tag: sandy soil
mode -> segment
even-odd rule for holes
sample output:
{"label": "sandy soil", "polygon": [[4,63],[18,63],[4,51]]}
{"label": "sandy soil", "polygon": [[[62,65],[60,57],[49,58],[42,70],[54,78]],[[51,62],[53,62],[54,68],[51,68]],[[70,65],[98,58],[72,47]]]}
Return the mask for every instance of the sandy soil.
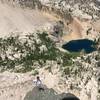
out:
{"label": "sandy soil", "polygon": [[82,23],[76,18],[74,18],[72,22],[69,26],[69,27],[72,31],[72,32],[64,36],[63,39],[64,40],[66,41],[67,39],[67,41],[72,40],[78,39],[82,38],[82,33],[81,35],[83,28],[82,27]]}
{"label": "sandy soil", "polygon": [[92,23],[95,30],[99,32],[100,32],[100,20],[95,21],[97,22]]}
{"label": "sandy soil", "polygon": [[55,20],[53,17],[53,20],[50,16],[50,19],[48,15],[47,17],[46,14],[44,14],[38,11],[29,9],[23,9],[15,7],[15,8],[5,4],[0,3],[0,36],[5,36],[9,34],[10,33],[11,35],[12,31],[14,34],[15,32],[18,33],[25,33],[32,32],[36,30],[42,29],[43,30],[47,29]]}

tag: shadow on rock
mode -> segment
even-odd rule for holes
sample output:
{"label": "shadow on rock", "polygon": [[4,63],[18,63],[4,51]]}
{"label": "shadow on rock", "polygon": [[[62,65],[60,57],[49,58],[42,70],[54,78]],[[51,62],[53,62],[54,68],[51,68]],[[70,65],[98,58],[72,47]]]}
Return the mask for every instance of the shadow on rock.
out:
{"label": "shadow on rock", "polygon": [[61,95],[61,99],[59,100],[81,100],[73,94],[69,93],[64,93],[62,94]]}
{"label": "shadow on rock", "polygon": [[55,91],[52,89],[45,88],[44,90],[40,90],[36,87],[34,88],[33,89],[33,90],[27,93],[27,94],[24,99],[25,100],[79,100],[76,96],[70,93],[69,93],[65,94],[67,93],[59,94]]}

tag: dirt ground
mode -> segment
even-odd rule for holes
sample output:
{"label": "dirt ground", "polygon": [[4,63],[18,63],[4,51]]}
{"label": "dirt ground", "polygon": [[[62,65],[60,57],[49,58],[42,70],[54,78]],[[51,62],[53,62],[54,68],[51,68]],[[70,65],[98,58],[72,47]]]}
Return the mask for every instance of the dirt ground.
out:
{"label": "dirt ground", "polygon": [[0,3],[0,37],[3,36],[7,36],[8,34],[15,33],[26,33],[35,31],[40,29],[44,30],[49,28],[51,24],[55,21],[55,19],[51,17],[49,17],[49,15],[44,14],[36,10],[28,9],[23,9],[16,7],[12,7],[8,5]]}
{"label": "dirt ground", "polygon": [[74,18],[72,22],[69,26],[69,27],[72,31],[72,32],[64,36],[63,35],[63,40],[67,41],[66,40],[68,41],[71,40],[78,39],[82,38],[82,29],[83,31],[82,23],[76,18]]}

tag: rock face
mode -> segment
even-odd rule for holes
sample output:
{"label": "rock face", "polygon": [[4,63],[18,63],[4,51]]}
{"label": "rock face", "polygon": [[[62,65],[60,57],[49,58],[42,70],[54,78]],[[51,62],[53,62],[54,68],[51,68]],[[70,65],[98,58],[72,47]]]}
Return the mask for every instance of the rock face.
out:
{"label": "rock face", "polygon": [[58,100],[59,96],[57,99],[57,93],[55,93],[53,89],[48,90],[50,89],[45,89],[43,92],[42,90],[40,91],[37,89],[39,88],[35,88],[25,96],[24,100]]}
{"label": "rock face", "polygon": [[72,94],[68,93],[69,94],[59,94],[59,95],[52,89],[47,89],[47,88],[43,91],[39,91],[38,88],[35,88],[27,94],[24,99],[25,100],[79,100],[77,97]]}

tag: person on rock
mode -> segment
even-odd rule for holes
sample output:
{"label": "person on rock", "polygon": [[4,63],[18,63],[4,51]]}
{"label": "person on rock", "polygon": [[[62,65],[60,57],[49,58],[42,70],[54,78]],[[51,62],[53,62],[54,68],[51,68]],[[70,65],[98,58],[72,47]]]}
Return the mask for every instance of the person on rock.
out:
{"label": "person on rock", "polygon": [[36,81],[33,83],[35,83],[37,88],[41,91],[42,90],[44,90],[42,82],[39,76],[37,76]]}

